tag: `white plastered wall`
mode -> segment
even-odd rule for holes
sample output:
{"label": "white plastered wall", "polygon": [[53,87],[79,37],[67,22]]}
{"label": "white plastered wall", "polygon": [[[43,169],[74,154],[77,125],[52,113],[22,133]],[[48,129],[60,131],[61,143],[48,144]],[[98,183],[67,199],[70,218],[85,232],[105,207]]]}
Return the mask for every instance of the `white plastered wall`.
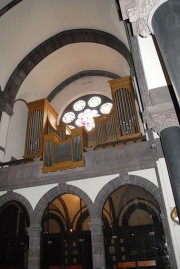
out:
{"label": "white plastered wall", "polygon": [[[1,146],[4,150],[6,148],[7,140],[7,135],[9,124],[10,116],[4,112],[3,111],[0,123],[0,148]],[[4,162],[4,153],[1,149],[0,151],[0,161],[3,162]]]}
{"label": "white plastered wall", "polygon": [[159,87],[166,86],[167,84],[165,78],[159,59],[153,40],[151,36],[150,36],[147,38],[138,37],[139,51],[140,49],[141,59],[142,63],[146,79],[148,90],[154,89]]}
{"label": "white plastered wall", "polygon": [[14,113],[10,119],[8,131],[7,136],[6,151],[4,159],[4,161],[10,161],[12,156],[13,158],[19,159],[23,158],[26,134],[26,127],[28,110],[26,104],[22,101],[16,101],[14,105],[13,111]]}
{"label": "white plastered wall", "polygon": [[180,234],[180,225],[177,224],[173,222],[170,216],[170,214],[172,210],[175,206],[175,203],[173,195],[169,177],[166,164],[164,158],[160,158],[157,162],[157,166],[160,180],[162,190],[164,198],[165,205],[167,213],[167,217],[170,230],[176,259],[177,264],[177,268],[180,268],[180,240],[179,242]]}

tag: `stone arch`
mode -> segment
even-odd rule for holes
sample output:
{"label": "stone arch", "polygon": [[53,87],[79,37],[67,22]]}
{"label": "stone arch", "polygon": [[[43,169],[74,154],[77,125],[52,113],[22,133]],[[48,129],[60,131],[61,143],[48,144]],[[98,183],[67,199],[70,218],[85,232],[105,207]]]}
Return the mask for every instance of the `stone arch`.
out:
{"label": "stone arch", "polygon": [[146,179],[139,176],[124,174],[123,176],[123,174],[118,177],[115,178],[105,185],[98,194],[94,202],[98,210],[97,212],[96,210],[96,217],[100,218],[101,216],[104,204],[110,194],[120,187],[124,186],[125,185],[132,185],[140,187],[151,193],[157,201],[161,209],[161,211],[165,212],[164,207],[163,203],[162,205],[162,200],[160,196],[160,191],[158,187],[153,183]]}
{"label": "stone arch", "polygon": [[47,97],[47,100],[50,102],[54,99],[56,95],[66,87],[75,81],[81,78],[86,77],[96,76],[105,77],[112,79],[120,78],[118,77],[120,76],[116,74],[111,72],[100,70],[86,70],[77,73],[68,78],[62,82],[53,90],[51,92]]}
{"label": "stone arch", "polygon": [[[27,212],[29,216],[29,219],[31,215],[33,210],[31,205],[27,199],[21,195],[12,191],[8,191],[7,193],[2,195],[1,197],[0,195],[0,208],[9,202],[14,201],[18,202],[22,205],[23,205]],[[31,224],[31,220],[30,218],[30,222]]]}
{"label": "stone arch", "polygon": [[53,36],[46,40],[35,48],[27,55],[25,57],[18,65],[13,72],[8,80],[3,93],[4,99],[3,110],[7,112],[8,114],[12,115],[12,110],[14,103],[15,98],[20,87],[25,79],[35,66],[40,62],[46,57],[55,51],[65,46],[65,45],[83,42],[88,42],[100,44],[107,46],[115,50],[121,54],[127,61],[131,69],[133,67],[132,62],[131,55],[128,49],[121,40],[114,36],[106,32],[94,29],[73,29],[71,30],[67,30],[59,33]]}
{"label": "stone arch", "polygon": [[102,212],[104,204],[110,194],[120,187],[124,186],[125,185],[132,185],[140,187],[144,189],[152,194],[156,200],[160,208],[161,213],[160,214],[161,219],[168,246],[168,249],[170,258],[170,262],[172,266],[172,268],[177,268],[176,263],[175,255],[174,253],[172,240],[169,226],[166,211],[164,202],[161,191],[155,184],[146,179],[139,176],[124,174],[121,175],[113,179],[103,187],[97,196],[94,203],[96,210],[93,211],[94,215],[93,218],[96,219],[101,219],[102,215]]}
{"label": "stone arch", "polygon": [[91,213],[92,201],[86,193],[79,188],[75,186],[69,185],[64,184],[66,183],[61,183],[56,187],[55,187],[47,192],[39,201],[35,208],[33,212],[33,225],[41,225],[41,220],[44,212],[47,206],[47,203],[52,201],[58,196],[65,194],[71,194],[76,195],[81,198],[86,205],[89,211],[90,217],[91,215]]}

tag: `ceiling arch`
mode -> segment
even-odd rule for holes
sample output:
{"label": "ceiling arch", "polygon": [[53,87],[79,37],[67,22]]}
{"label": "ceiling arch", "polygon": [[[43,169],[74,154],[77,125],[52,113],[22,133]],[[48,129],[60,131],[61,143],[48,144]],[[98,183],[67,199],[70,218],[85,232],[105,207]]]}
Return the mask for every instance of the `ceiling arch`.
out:
{"label": "ceiling arch", "polygon": [[84,77],[98,76],[105,77],[113,79],[115,79],[119,77],[119,75],[111,72],[100,70],[86,70],[79,72],[68,78],[62,82],[53,90],[51,92],[47,97],[47,99],[50,103],[52,101],[59,92],[72,83],[77,80]]}
{"label": "ceiling arch", "polygon": [[126,60],[131,68],[132,67],[131,56],[126,46],[116,37],[108,33],[99,30],[91,29],[72,29],[74,30],[69,30],[61,32],[53,36],[42,43],[30,52],[18,65],[13,72],[8,81],[5,87],[4,94],[5,95],[4,102],[4,109],[7,112],[12,113],[12,110],[16,96],[21,85],[28,75],[34,68],[40,62],[46,57],[57,50],[69,44],[76,43],[84,42],[88,42],[100,44],[107,46],[121,54]]}

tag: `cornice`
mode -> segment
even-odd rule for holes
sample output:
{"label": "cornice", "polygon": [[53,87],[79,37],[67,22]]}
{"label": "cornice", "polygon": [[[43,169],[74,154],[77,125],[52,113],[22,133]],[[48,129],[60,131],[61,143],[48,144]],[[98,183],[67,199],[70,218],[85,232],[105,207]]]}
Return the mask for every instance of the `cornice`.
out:
{"label": "cornice", "polygon": [[179,126],[179,124],[174,107],[172,103],[170,102],[160,105],[156,106],[147,107],[143,114],[143,118],[145,123],[147,124],[148,128],[153,130],[157,133],[160,134],[161,131],[166,128],[175,126]]}
{"label": "cornice", "polygon": [[139,35],[143,37],[148,37],[153,31],[151,23],[154,12],[159,8],[159,6],[168,1],[169,0],[119,0],[119,2],[122,14],[123,20],[129,19],[132,25],[134,35]]}

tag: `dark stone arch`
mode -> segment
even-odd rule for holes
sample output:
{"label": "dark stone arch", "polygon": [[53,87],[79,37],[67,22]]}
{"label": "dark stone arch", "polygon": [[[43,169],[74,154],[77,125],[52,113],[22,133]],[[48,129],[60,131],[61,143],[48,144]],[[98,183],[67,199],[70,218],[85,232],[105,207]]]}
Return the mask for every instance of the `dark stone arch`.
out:
{"label": "dark stone arch", "polygon": [[96,210],[93,211],[94,215],[94,216],[91,217],[94,218],[101,219],[103,210],[104,203],[105,203],[110,194],[120,187],[121,187],[125,185],[133,185],[144,189],[153,195],[153,196],[156,200],[160,208],[160,216],[162,221],[164,232],[168,244],[168,248],[170,259],[170,263],[172,264],[172,268],[177,268],[176,263],[176,261],[174,253],[172,240],[169,226],[164,202],[161,191],[155,184],[146,179],[139,176],[124,174],[123,176],[123,174],[113,179],[108,183],[104,186],[98,194],[93,205],[95,205]]}
{"label": "dark stone arch", "polygon": [[[122,226],[128,226],[128,221],[131,215],[136,209],[136,205],[135,204],[131,204],[133,205],[130,205],[124,213],[122,217]],[[155,209],[152,208],[148,205],[146,205],[142,203],[138,203],[138,208],[143,210],[145,211],[151,215],[152,215],[153,220],[154,219],[155,219],[159,220],[158,219],[157,213],[153,210]]]}
{"label": "dark stone arch", "polygon": [[1,17],[7,12],[15,6],[22,1],[24,0],[12,0],[9,4],[5,5],[0,11],[0,17]]}
{"label": "dark stone arch", "polygon": [[31,222],[31,215],[33,210],[31,205],[27,199],[21,195],[12,191],[8,191],[7,193],[2,195],[1,197],[0,195],[0,208],[6,204],[13,201],[17,202],[23,206],[26,210],[30,220],[30,224]]}
{"label": "dark stone arch", "polygon": [[49,203],[59,196],[65,194],[71,194],[76,195],[83,200],[83,201],[86,205],[89,212],[90,217],[91,215],[91,210],[92,202],[88,195],[83,191],[77,187],[75,186],[69,185],[64,183],[60,183],[58,186],[53,188],[46,193],[39,201],[34,210],[33,215],[33,225],[41,225],[41,222],[43,214],[46,208],[48,203]]}
{"label": "dark stone arch", "polygon": [[96,198],[94,203],[95,203],[98,210],[98,212],[96,212],[97,216],[95,217],[101,217],[103,209],[103,207],[110,194],[114,192],[117,189],[125,185],[132,185],[140,187],[151,193],[153,196],[157,201],[161,209],[163,208],[164,209],[160,195],[160,191],[158,187],[154,184],[148,180],[144,178],[137,176],[133,175],[129,175],[125,174],[127,175],[121,175],[118,177],[112,180],[104,186],[98,194]]}
{"label": "dark stone arch", "polygon": [[62,218],[61,220],[60,216],[55,215],[57,214],[50,213],[48,214],[47,212],[47,214],[43,216],[41,223],[41,225],[42,227],[44,223],[47,222],[51,219],[51,220],[55,220],[58,224],[61,231],[64,232],[65,230],[64,224]]}
{"label": "dark stone arch", "polygon": [[113,79],[119,78],[119,75],[107,71],[99,70],[85,70],[87,71],[83,71],[79,72],[68,78],[61,83],[53,90],[51,92],[47,97],[47,99],[50,103],[52,101],[59,92],[72,83],[77,80],[84,77],[96,76],[105,77]]}
{"label": "dark stone arch", "polygon": [[115,50],[121,54],[127,61],[131,69],[132,65],[133,67],[132,62],[131,55],[129,51],[122,41],[121,41],[116,37],[106,32],[94,29],[74,29],[70,30],[64,31],[53,36],[46,40],[35,48],[20,62],[11,75],[5,87],[3,94],[4,97],[2,109],[12,116],[12,112],[15,98],[20,87],[23,82],[27,76],[39,62],[40,62],[46,57],[58,49],[62,48],[66,45],[71,44],[82,42],[88,42],[100,44],[107,46]]}
{"label": "dark stone arch", "polygon": [[[82,228],[82,224],[86,219],[89,215],[89,214],[88,210],[86,210],[82,213],[82,217],[80,216],[79,216],[77,221],[76,224],[76,230],[81,230]],[[75,220],[76,219],[73,219],[73,224]]]}

